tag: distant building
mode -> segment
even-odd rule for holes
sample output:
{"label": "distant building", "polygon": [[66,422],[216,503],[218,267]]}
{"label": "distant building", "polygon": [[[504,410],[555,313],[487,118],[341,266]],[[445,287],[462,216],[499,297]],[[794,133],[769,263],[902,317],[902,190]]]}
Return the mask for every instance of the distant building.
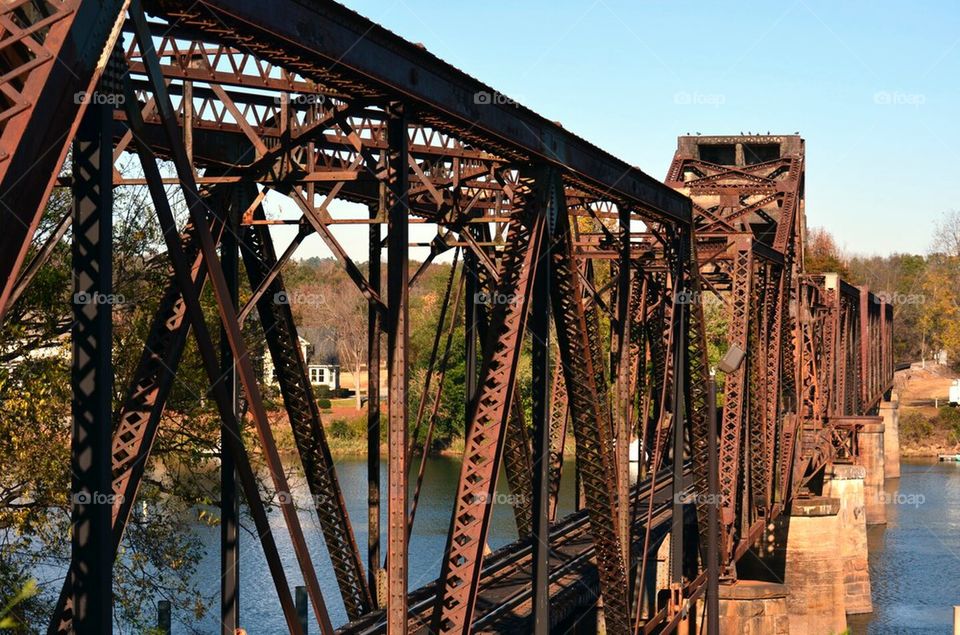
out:
{"label": "distant building", "polygon": [[[326,385],[332,390],[340,389],[341,369],[336,343],[336,332],[332,329],[321,327],[298,327],[298,340],[302,355],[306,364],[309,380],[312,385]],[[263,368],[263,377],[264,383],[274,386],[278,384],[274,365],[271,357],[268,353],[264,355]]]}

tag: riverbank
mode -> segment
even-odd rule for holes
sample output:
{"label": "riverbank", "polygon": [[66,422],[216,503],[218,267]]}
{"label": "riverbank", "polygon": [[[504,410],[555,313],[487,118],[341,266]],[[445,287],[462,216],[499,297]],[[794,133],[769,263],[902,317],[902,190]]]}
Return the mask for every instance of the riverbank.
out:
{"label": "riverbank", "polygon": [[923,364],[918,363],[895,374],[895,390],[900,398],[900,454],[905,458],[936,457],[940,454],[960,452],[960,409],[947,405],[949,386],[959,375],[948,367],[931,363]]}

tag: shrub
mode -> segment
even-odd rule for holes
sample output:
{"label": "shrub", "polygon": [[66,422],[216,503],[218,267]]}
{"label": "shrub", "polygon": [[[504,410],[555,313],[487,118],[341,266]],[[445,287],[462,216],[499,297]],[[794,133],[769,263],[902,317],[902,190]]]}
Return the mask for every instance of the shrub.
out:
{"label": "shrub", "polygon": [[329,432],[331,436],[340,439],[349,438],[351,435],[350,427],[345,419],[334,419],[329,426]]}
{"label": "shrub", "polygon": [[347,419],[339,418],[332,421],[329,427],[329,432],[331,436],[339,439],[362,439],[366,438],[367,430],[367,420],[365,415],[363,415]]}
{"label": "shrub", "polygon": [[327,410],[331,408],[331,400],[328,398],[318,398],[317,403],[318,407],[322,410]]}
{"label": "shrub", "polygon": [[934,429],[932,423],[924,416],[917,412],[911,412],[902,416],[899,424],[901,438],[908,442],[918,442],[928,437],[932,434]]}
{"label": "shrub", "polygon": [[949,406],[941,406],[938,411],[937,418],[939,424],[945,428],[955,430],[960,429],[960,408]]}
{"label": "shrub", "polygon": [[330,387],[325,384],[320,384],[316,385],[313,385],[312,390],[315,398],[320,399],[329,399],[331,396],[331,391]]}

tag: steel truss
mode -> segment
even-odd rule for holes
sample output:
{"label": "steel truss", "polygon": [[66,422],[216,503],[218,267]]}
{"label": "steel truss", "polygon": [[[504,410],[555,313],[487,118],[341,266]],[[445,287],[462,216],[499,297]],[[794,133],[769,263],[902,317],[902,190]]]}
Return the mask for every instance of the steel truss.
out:
{"label": "steel truss", "polygon": [[[240,325],[255,319],[270,355],[349,624],[344,633],[569,628],[585,613],[615,633],[670,631],[686,618],[714,564],[734,577],[737,562],[766,526],[825,464],[856,457],[856,432],[842,418],[873,412],[892,381],[892,309],[867,290],[803,270],[803,141],[788,137],[682,137],[665,185],[521,106],[490,98],[496,91],[335,3],[278,0],[266,14],[251,0],[131,0],[124,2],[17,0],[0,8],[0,238],[0,318],[20,296],[52,248],[43,244],[25,268],[34,232],[53,186],[73,187],[76,210],[53,233],[53,245],[72,224],[80,292],[109,290],[110,188],[146,184],[162,227],[171,270],[136,369],[117,412],[109,413],[109,312],[81,309],[75,332],[75,494],[111,486],[117,497],[109,511],[77,504],[72,564],[48,632],[109,633],[109,562],[119,550],[190,332],[196,340],[222,423],[224,520],[236,509],[233,474],[251,512],[289,632],[303,632],[241,431],[253,425],[321,633],[334,632],[273,437]],[[362,554],[346,510],[288,305],[275,301],[285,293],[282,269],[304,240],[317,234],[368,302],[369,543]],[[467,356],[465,448],[439,580],[408,590],[408,551],[426,452],[410,500],[409,291],[430,262],[454,248],[465,264],[450,273],[416,425],[426,422],[428,449],[463,295]],[[730,345],[745,355],[725,377],[718,435],[710,436],[705,296],[725,303]],[[501,467],[511,492],[519,540],[494,554],[485,553]],[[342,224],[369,224],[368,267],[354,263],[335,231]],[[381,338],[386,343],[388,483],[379,483]],[[410,224],[436,226],[427,261],[410,275]],[[223,344],[218,355],[199,301],[207,284],[214,291]],[[670,536],[669,588],[650,587],[657,549]],[[532,352],[532,408],[526,413],[519,370],[526,339]],[[297,217],[268,218],[262,204],[269,191],[288,197]],[[220,616],[229,632],[237,622],[236,586],[224,582]],[[166,185],[181,188],[190,216],[183,228],[174,221]],[[577,510],[560,517],[560,478],[576,479]],[[124,153],[138,156],[144,176],[129,178],[110,168]],[[272,225],[296,225],[298,235],[280,255],[273,244]],[[711,530],[707,487],[719,476],[720,530]],[[363,204],[370,215],[347,219],[330,206],[335,199]],[[223,533],[224,571],[236,553],[236,525]],[[243,306],[236,304],[240,262],[253,292]],[[564,448],[572,434],[575,473],[563,473]],[[58,174],[71,143],[76,167],[69,178]],[[380,551],[380,510],[386,494],[386,554]],[[712,472],[709,449],[719,437],[718,468]],[[159,159],[172,161],[174,174],[161,174]],[[79,93],[116,99],[73,99]]]}
{"label": "steel truss", "polygon": [[766,525],[800,493],[809,479],[835,460],[856,460],[855,431],[840,423],[831,425],[831,416],[869,413],[892,386],[889,326],[893,313],[882,299],[840,280],[836,274],[806,275],[803,268],[804,193],[804,149],[800,136],[681,137],[666,182],[692,198],[702,282],[726,308],[729,349],[745,353],[742,363],[725,371],[720,429],[721,555],[727,577],[736,577],[735,564],[765,530]]}

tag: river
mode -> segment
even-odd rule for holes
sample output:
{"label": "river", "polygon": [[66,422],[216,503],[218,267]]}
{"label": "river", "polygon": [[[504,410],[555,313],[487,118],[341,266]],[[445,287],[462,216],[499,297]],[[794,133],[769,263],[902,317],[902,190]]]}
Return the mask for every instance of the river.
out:
{"label": "river", "polygon": [[[887,482],[887,525],[869,529],[870,563],[874,613],[850,618],[850,629],[853,634],[950,633],[953,604],[960,604],[960,502],[960,464],[931,461],[903,461],[901,479]],[[450,508],[459,472],[459,460],[447,457],[430,457],[410,549],[409,580],[411,589],[437,577],[450,520]],[[253,633],[281,633],[285,631],[272,582],[260,546],[245,532],[241,539],[241,622]],[[367,540],[366,503],[366,464],[363,459],[338,459],[338,474],[361,553],[365,553]],[[336,625],[343,623],[346,617],[314,513],[303,512],[301,517],[332,621]],[[198,567],[196,582],[203,592],[216,598],[219,587],[218,528],[197,528],[206,545],[206,555]],[[499,496],[494,512],[490,546],[494,549],[517,538],[510,507]],[[291,587],[302,583],[280,513],[270,515]],[[174,633],[219,633],[215,608],[201,622],[193,622],[188,615],[174,615]],[[561,512],[569,511],[573,503],[572,479],[565,479],[561,499]],[[311,621],[310,632],[318,632],[315,621]],[[293,488],[306,493],[302,484]]]}
{"label": "river", "polygon": [[[450,521],[450,512],[460,469],[460,460],[442,455],[428,458],[421,498],[417,509],[409,556],[409,589],[418,587],[438,577]],[[253,633],[277,634],[286,632],[276,593],[262,550],[251,534],[245,532],[241,535],[240,578],[241,623]],[[364,458],[341,458],[336,460],[336,466],[351,522],[365,564],[367,539],[367,466]],[[315,513],[303,512],[300,516],[331,620],[336,627],[347,620]],[[197,567],[196,584],[205,595],[219,596],[219,528],[199,526],[197,530],[206,547],[206,555]],[[489,546],[495,549],[516,539],[517,535],[504,478],[499,478]],[[302,581],[281,514],[275,511],[270,518],[290,586],[301,585]],[[199,622],[184,614],[173,616],[173,633],[219,634],[218,608],[214,608]],[[560,500],[560,514],[569,513],[573,504],[573,479],[564,479]],[[297,502],[309,500],[305,484],[291,482]],[[310,633],[320,632],[311,610]],[[381,523],[385,540],[386,505],[382,507]],[[573,463],[567,460],[564,471],[572,475]],[[385,460],[381,473],[384,486],[387,478]],[[253,524],[248,518],[244,526]]]}
{"label": "river", "polygon": [[872,614],[849,618],[849,626],[852,634],[888,635],[897,634],[940,634],[952,632],[953,606],[960,603],[960,463],[941,463],[934,460],[904,460],[901,464],[901,478],[888,480],[885,487],[887,504],[887,525],[868,528],[870,572],[874,610]]}

